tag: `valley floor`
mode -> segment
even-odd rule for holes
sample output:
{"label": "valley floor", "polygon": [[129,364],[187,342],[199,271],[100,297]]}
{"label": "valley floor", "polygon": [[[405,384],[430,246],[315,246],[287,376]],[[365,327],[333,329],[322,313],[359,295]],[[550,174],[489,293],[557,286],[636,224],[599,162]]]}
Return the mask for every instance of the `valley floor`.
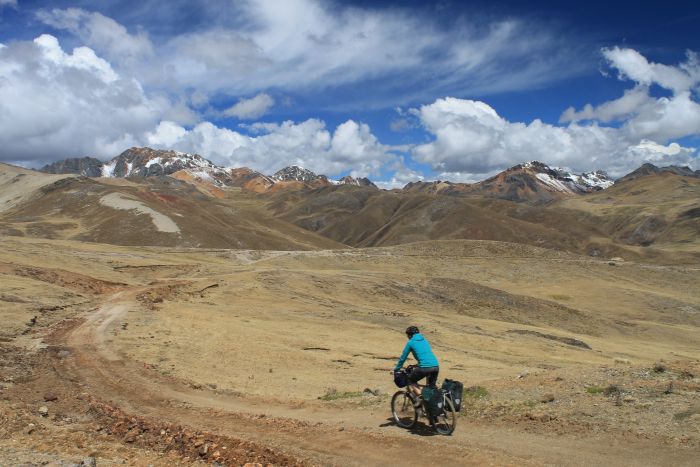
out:
{"label": "valley floor", "polygon": [[[0,247],[0,298],[3,318],[0,328],[0,464],[12,464],[77,461],[90,456],[100,465],[189,465],[197,463],[299,465],[623,465],[696,465],[700,438],[700,265],[679,266],[604,260],[514,244],[484,241],[434,241],[387,248],[293,252],[125,247],[2,236]],[[454,436],[436,436],[424,423],[411,432],[398,428],[390,421],[389,400],[395,389],[389,373],[405,343],[403,329],[412,324],[420,326],[441,360],[441,376],[459,380],[469,387]]]}

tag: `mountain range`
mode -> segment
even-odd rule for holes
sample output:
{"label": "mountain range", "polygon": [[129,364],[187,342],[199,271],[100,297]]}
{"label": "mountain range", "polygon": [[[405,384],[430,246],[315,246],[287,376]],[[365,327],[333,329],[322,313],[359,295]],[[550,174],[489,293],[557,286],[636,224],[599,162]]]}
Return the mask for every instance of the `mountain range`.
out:
{"label": "mountain range", "polygon": [[324,175],[318,175],[311,171],[297,166],[292,166],[281,169],[272,176],[268,176],[248,168],[226,168],[218,166],[199,155],[170,150],[157,150],[145,147],[140,149],[135,147],[125,151],[107,162],[103,162],[98,159],[89,157],[65,159],[44,166],[39,171],[55,174],[77,174],[89,177],[144,177],[172,175],[176,178],[209,182],[220,187],[230,186],[246,188],[251,191],[258,192],[288,188],[313,188],[338,184],[346,184],[358,186],[376,187],[368,178],[357,178],[346,176],[334,182]]}
{"label": "mountain range", "polygon": [[[156,150],[149,148],[130,148],[107,162],[88,157],[62,160],[45,166],[40,171],[55,174],[78,174],[89,177],[144,177],[170,175],[180,179],[207,182],[219,187],[239,187],[259,193],[279,190],[308,188],[313,189],[336,185],[348,185],[377,188],[369,179],[346,176],[336,181],[298,166],[286,167],[269,176],[248,168],[229,168],[221,167],[198,155],[168,150]],[[409,183],[401,190],[411,192],[437,193],[466,196],[471,195],[488,196],[515,201],[548,201],[563,195],[588,193],[607,188],[614,183],[603,171],[578,174],[559,168],[552,168],[540,162],[534,161],[512,167],[482,182],[471,184],[442,181]]]}
{"label": "mountain range", "polygon": [[332,180],[299,167],[288,167],[268,176],[247,168],[221,168],[196,155],[135,147],[106,163],[90,158],[64,160],[43,168],[50,174],[0,163],[0,235],[80,240],[125,245],[292,250],[388,246],[426,240],[462,239],[493,240],[519,243],[595,256],[637,258],[655,261],[691,262],[700,260],[700,173],[681,167],[656,167],[648,163],[613,183],[602,171],[577,175],[536,162],[520,164],[481,182],[471,184],[442,181],[409,183],[401,189],[383,190],[363,179]]}

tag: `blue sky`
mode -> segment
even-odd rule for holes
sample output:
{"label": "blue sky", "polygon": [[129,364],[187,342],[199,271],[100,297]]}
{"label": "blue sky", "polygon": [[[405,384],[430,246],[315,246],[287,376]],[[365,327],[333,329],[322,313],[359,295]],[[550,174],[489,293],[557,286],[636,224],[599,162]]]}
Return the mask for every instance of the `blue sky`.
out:
{"label": "blue sky", "polygon": [[700,4],[691,1],[633,2],[433,1],[343,2],[319,0],[175,1],[166,3],[151,1],[0,1],[0,103],[0,160],[31,166],[66,157],[90,155],[106,159],[135,144],[197,152],[225,166],[248,166],[267,173],[293,163],[333,176],[366,175],[388,187],[419,179],[478,180],[517,163],[534,159],[580,171],[602,169],[619,176],[645,162],[697,166],[697,148],[700,144],[700,67],[698,63]]}

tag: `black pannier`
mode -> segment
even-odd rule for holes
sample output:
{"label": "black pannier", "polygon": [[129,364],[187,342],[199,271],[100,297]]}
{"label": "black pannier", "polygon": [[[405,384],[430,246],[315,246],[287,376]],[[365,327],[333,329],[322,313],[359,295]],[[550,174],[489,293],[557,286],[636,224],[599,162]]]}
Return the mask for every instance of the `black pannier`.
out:
{"label": "black pannier", "polygon": [[463,384],[458,381],[449,379],[445,379],[442,385],[442,390],[446,391],[449,395],[456,411],[460,411],[463,394]]}
{"label": "black pannier", "polygon": [[422,390],[421,395],[424,402],[427,411],[429,416],[434,418],[438,416],[442,413],[444,404],[443,397],[443,393],[435,387],[425,386]]}
{"label": "black pannier", "polygon": [[401,371],[395,371],[394,374],[394,381],[397,387],[402,388],[407,386],[408,382],[408,376],[404,370],[399,370]]}

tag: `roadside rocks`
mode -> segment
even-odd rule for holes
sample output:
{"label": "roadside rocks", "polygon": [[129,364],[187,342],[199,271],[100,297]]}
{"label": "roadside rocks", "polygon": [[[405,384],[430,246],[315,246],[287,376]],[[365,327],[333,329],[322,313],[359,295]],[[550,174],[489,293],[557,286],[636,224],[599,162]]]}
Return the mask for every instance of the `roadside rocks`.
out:
{"label": "roadside rocks", "polygon": [[157,452],[174,452],[186,459],[197,459],[210,463],[218,462],[223,465],[241,465],[250,460],[257,460],[265,465],[272,464],[277,465],[306,466],[305,462],[274,451],[254,443],[195,430],[181,425],[156,421],[129,415],[110,403],[106,403],[87,396],[91,412],[98,416],[102,428],[101,432],[113,436],[132,446],[151,449]]}
{"label": "roadside rocks", "polygon": [[43,417],[48,417],[49,413],[49,410],[47,406],[41,406],[38,410],[39,415],[40,415]]}

